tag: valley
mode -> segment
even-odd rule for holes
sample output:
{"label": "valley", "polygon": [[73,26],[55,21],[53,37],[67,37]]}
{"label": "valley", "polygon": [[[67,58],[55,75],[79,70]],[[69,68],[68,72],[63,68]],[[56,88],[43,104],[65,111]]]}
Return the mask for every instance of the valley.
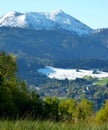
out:
{"label": "valley", "polygon": [[[56,10],[58,11],[54,11],[47,13],[43,12],[37,13],[39,12],[30,12],[24,13],[16,12],[12,11],[7,14],[0,17],[0,51],[9,54],[15,55],[18,66],[17,76],[22,78],[21,79],[25,81],[28,86],[35,89],[38,94],[43,98],[47,96],[55,96],[61,98],[74,98],[80,101],[82,98],[86,98],[92,101],[96,104],[95,109],[99,109],[108,97],[108,84],[107,80],[108,76],[108,28],[102,29],[92,29],[75,18],[71,16],[60,10]],[[102,83],[101,85],[100,80]]]}
{"label": "valley", "polygon": [[48,0],[18,1],[11,0],[5,1],[0,1],[0,130],[108,130],[108,16],[108,0],[98,1],[94,0],[84,1],[81,0],[61,1],[56,0],[52,1]]}

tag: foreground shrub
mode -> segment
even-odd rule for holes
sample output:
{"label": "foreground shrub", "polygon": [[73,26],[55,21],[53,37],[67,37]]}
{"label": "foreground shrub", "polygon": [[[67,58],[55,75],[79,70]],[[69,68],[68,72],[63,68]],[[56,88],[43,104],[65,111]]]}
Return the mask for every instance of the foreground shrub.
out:
{"label": "foreground shrub", "polygon": [[98,111],[96,115],[96,121],[98,122],[102,122],[103,123],[108,122],[108,100],[106,100],[105,106]]}

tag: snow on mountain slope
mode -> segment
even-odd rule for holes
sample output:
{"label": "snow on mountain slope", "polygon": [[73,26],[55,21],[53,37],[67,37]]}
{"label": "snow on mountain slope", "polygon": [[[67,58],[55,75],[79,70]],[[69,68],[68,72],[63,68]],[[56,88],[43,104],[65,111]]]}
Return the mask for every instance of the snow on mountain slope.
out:
{"label": "snow on mountain slope", "polygon": [[80,69],[79,71],[76,71],[76,69],[66,69],[56,68],[48,66],[47,67],[39,69],[38,68],[38,72],[39,72],[47,76],[47,77],[52,79],[53,78],[60,80],[69,79],[69,80],[73,79],[73,80],[77,78],[83,78],[85,76],[90,76],[96,78],[94,77],[99,78],[103,78],[108,77],[108,72],[104,72],[100,71],[98,73],[94,74],[93,75],[93,70],[84,70]]}
{"label": "snow on mountain slope", "polygon": [[30,26],[37,30],[53,30],[58,29],[61,27],[57,26],[57,24],[49,19],[47,19],[44,13],[29,12],[27,13],[25,13],[25,15],[26,19],[25,19],[27,22],[29,26],[30,28]]}
{"label": "snow on mountain slope", "polygon": [[87,26],[76,19],[60,10],[55,10],[57,11],[47,12],[48,13],[42,12],[28,12],[24,13],[14,12],[14,11],[7,13],[9,14],[4,15],[1,17],[0,18],[0,27],[4,26],[9,27],[14,27],[29,28],[33,28],[37,30],[58,30],[56,29],[62,30],[66,30],[71,32],[75,32],[79,34],[79,35],[88,34],[93,31],[92,30],[92,29]]}
{"label": "snow on mountain slope", "polygon": [[0,26],[13,27],[25,27],[27,23],[26,22],[25,18],[26,16],[24,14],[12,11],[13,12],[10,12],[0,18]]}
{"label": "snow on mountain slope", "polygon": [[62,28],[69,31],[74,31],[78,33],[79,34],[87,34],[91,32],[91,28],[90,28],[73,17],[65,13],[61,10],[55,10],[57,11],[53,11],[50,13],[50,17],[49,18],[59,24],[61,28]]}

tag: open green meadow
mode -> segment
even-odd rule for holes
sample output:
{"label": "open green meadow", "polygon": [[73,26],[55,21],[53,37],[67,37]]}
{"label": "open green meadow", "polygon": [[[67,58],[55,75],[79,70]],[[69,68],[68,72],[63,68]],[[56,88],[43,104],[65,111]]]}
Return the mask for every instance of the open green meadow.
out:
{"label": "open green meadow", "polygon": [[100,86],[105,85],[108,83],[108,78],[105,78],[101,80],[96,82],[95,84]]}

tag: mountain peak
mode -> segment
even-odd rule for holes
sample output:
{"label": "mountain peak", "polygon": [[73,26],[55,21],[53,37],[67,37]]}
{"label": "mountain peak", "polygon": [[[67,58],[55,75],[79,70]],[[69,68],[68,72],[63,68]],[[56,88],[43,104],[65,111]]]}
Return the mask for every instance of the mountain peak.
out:
{"label": "mountain peak", "polygon": [[22,13],[14,11],[11,11],[6,14],[1,17],[7,18],[8,17],[13,17],[21,15]]}
{"label": "mountain peak", "polygon": [[4,15],[0,18],[0,27],[4,26],[9,27],[18,27],[22,28],[25,27],[26,22],[25,19],[25,15],[21,13],[14,11],[12,11]]}
{"label": "mountain peak", "polygon": [[59,14],[60,13],[65,13],[60,9],[55,10],[51,11],[51,13]]}
{"label": "mountain peak", "polygon": [[0,18],[0,27],[4,26],[11,27],[29,28],[31,28],[31,27],[35,29],[36,30],[55,30],[59,29],[60,30],[64,30],[77,33],[79,35],[89,34],[92,30],[92,29],[87,26],[79,21],[73,17],[63,12],[63,11],[59,9],[57,10],[51,11],[50,13],[34,12],[21,13],[14,11],[12,11],[1,17]]}
{"label": "mountain peak", "polygon": [[9,12],[5,15],[4,16],[6,17],[15,15],[17,13],[15,11],[11,11]]}
{"label": "mountain peak", "polygon": [[53,20],[55,19],[55,17],[59,16],[61,17],[66,14],[61,10],[59,8],[58,10],[54,10],[50,12],[50,19]]}

